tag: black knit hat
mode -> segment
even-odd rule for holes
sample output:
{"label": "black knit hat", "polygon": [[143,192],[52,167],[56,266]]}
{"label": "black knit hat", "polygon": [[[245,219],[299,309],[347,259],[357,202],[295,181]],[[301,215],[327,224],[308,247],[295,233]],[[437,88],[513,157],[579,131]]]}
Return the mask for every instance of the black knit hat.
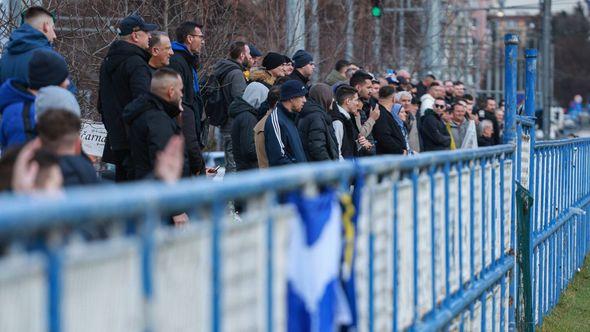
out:
{"label": "black knit hat", "polygon": [[278,53],[273,52],[269,52],[264,58],[262,62],[262,66],[267,70],[271,70],[283,65],[285,58],[284,56]]}
{"label": "black knit hat", "polygon": [[311,54],[308,52],[304,50],[299,50],[293,55],[294,67],[297,68],[301,68],[307,65],[308,64],[313,62],[313,58]]}
{"label": "black knit hat", "polygon": [[41,49],[34,52],[29,63],[29,72],[28,76],[29,80],[29,87],[36,90],[46,86],[59,85],[69,76],[68,67],[64,58],[57,53],[51,50],[45,50]]}

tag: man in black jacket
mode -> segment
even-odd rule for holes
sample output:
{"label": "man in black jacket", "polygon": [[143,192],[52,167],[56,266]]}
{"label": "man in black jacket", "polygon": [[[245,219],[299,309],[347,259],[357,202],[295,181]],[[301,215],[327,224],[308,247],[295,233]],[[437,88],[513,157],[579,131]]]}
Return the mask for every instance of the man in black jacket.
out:
{"label": "man in black jacket", "polygon": [[116,167],[116,182],[131,180],[134,178],[129,148],[129,144],[125,126],[122,117],[123,110],[132,100],[149,91],[151,73],[148,63],[150,55],[147,51],[150,37],[149,31],[155,30],[157,25],[145,23],[141,17],[136,15],[132,15],[122,20],[119,27],[119,39],[112,43],[106,56],[100,67],[98,109],[108,134],[102,159],[107,162],[113,162]]}
{"label": "man in black jacket", "polygon": [[294,80],[298,80],[304,84],[309,91],[310,85],[310,80],[314,72],[315,66],[312,55],[304,50],[298,50],[293,56],[294,68],[293,72],[288,76]]}
{"label": "man in black jacket", "polygon": [[[164,149],[172,136],[181,134],[181,129],[177,122],[182,110],[183,83],[178,73],[171,69],[163,68],[155,72],[152,79],[150,92],[135,100],[125,108],[123,117],[129,128],[129,134],[131,153],[137,179],[142,179],[153,172],[156,159],[158,152]],[[184,176],[189,175],[187,163],[182,172]]]}
{"label": "man in black jacket", "polygon": [[355,158],[361,156],[361,151],[364,150],[366,151],[372,149],[372,144],[361,134],[359,129],[355,120],[355,114],[358,114],[358,109],[359,97],[356,89],[346,84],[339,87],[336,91],[336,107],[332,109],[332,124],[339,149],[339,160]]}
{"label": "man in black jacket", "polygon": [[422,140],[423,147],[422,151],[428,151],[447,150],[450,148],[451,140],[450,135],[441,117],[446,108],[446,103],[443,97],[438,97],[434,104],[435,110],[427,109],[421,120],[421,124],[419,130]]}
{"label": "man in black jacket", "polygon": [[308,161],[339,160],[338,146],[333,127],[331,117],[328,113],[332,106],[333,94],[331,87],[324,83],[320,83],[312,86],[309,93],[309,98],[305,104],[296,122],[304,150]]}
{"label": "man in black jacket", "polygon": [[243,42],[233,42],[230,46],[228,59],[223,59],[216,63],[213,69],[215,76],[219,78],[226,106],[223,113],[224,121],[219,126],[223,139],[223,145],[225,154],[226,172],[235,172],[236,168],[233,153],[233,147],[231,137],[232,120],[229,116],[229,105],[233,102],[235,98],[242,96],[247,84],[243,70],[249,68],[252,61],[249,46]]}
{"label": "man in black jacket", "polygon": [[185,141],[185,146],[188,156],[188,160],[189,170],[191,174],[198,174],[204,167],[205,162],[202,156],[201,148],[204,142],[201,138],[206,136],[204,125],[205,116],[199,83],[199,78],[197,69],[199,64],[198,55],[202,47],[204,38],[202,27],[199,23],[189,21],[180,24],[176,31],[176,40],[172,44],[172,49],[174,52],[170,59],[170,67],[179,73],[183,83],[183,94],[182,131]]}
{"label": "man in black jacket", "polygon": [[362,136],[366,137],[373,147],[369,150],[363,149],[361,152],[363,156],[368,156],[376,154],[374,138],[372,134],[373,127],[380,114],[380,109],[375,104],[371,103],[371,93],[373,89],[373,76],[360,70],[353,74],[353,75],[350,79],[350,86],[354,87],[358,92],[358,96],[362,105],[362,107],[355,117],[356,122]]}
{"label": "man in black jacket", "polygon": [[407,154],[406,145],[403,134],[399,124],[396,121],[393,114],[391,113],[394,103],[395,88],[389,86],[380,87],[378,94],[378,104],[380,108],[380,115],[373,128],[373,135],[376,141],[376,151],[378,155],[383,154]]}

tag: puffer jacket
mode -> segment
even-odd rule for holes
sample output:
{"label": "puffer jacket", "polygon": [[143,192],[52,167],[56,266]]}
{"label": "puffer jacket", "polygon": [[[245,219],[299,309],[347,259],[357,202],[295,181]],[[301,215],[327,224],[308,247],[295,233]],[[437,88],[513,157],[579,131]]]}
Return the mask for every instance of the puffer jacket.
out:
{"label": "puffer jacket", "polygon": [[308,161],[339,160],[338,146],[333,127],[331,123],[332,121],[331,116],[325,111],[321,105],[312,99],[309,99],[305,104],[297,120],[297,126],[306,156]]}

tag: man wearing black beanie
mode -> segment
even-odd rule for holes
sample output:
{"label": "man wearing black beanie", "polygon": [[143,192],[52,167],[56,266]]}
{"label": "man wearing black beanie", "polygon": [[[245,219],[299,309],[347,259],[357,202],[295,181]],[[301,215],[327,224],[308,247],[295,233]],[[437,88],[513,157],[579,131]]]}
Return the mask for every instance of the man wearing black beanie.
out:
{"label": "man wearing black beanie", "polygon": [[35,114],[34,103],[38,90],[47,86],[59,86],[67,89],[70,83],[68,77],[68,68],[65,60],[61,55],[51,50],[41,49],[34,52],[29,63],[28,74],[28,78],[29,84],[17,79],[10,79],[0,86],[0,114],[3,114],[0,124],[0,146],[4,149],[13,145],[24,143],[32,139],[36,136],[35,129]]}
{"label": "man wearing black beanie", "polygon": [[313,73],[315,69],[315,64],[312,55],[308,52],[304,50],[298,50],[293,56],[293,60],[295,69],[293,71],[289,76],[292,80],[297,80],[303,83],[309,91],[310,85],[310,80]]}
{"label": "man wearing black beanie", "polygon": [[285,56],[278,53],[273,52],[269,52],[262,60],[262,67],[252,68],[250,72],[250,82],[258,82],[263,84],[270,89],[274,84],[277,78],[286,76],[283,66],[285,60]]}

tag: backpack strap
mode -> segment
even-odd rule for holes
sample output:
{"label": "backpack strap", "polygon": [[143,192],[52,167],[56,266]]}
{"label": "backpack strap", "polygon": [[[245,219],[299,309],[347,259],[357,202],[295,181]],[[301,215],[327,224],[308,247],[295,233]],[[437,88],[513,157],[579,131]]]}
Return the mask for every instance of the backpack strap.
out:
{"label": "backpack strap", "polygon": [[36,132],[31,122],[31,101],[26,101],[24,104],[23,109],[22,116],[24,127],[24,131],[27,141],[31,140],[36,136]]}

